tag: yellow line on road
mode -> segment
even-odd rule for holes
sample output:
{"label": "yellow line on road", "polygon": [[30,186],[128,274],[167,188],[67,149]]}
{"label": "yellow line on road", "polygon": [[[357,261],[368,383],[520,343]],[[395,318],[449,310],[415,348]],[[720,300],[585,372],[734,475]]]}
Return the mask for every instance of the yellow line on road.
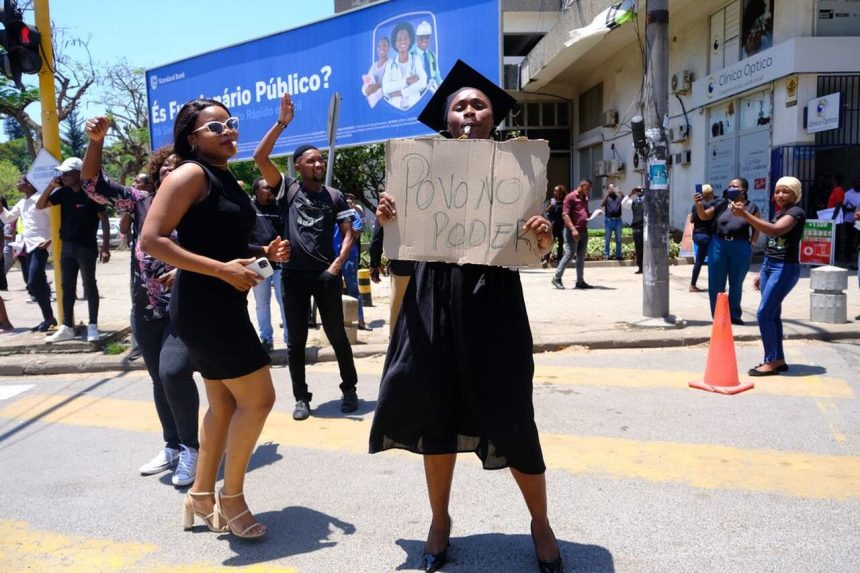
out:
{"label": "yellow line on road", "polygon": [[[637,388],[671,388],[690,391],[687,384],[691,381],[702,380],[703,373],[680,371],[594,367],[556,366],[536,365],[534,383],[536,387],[547,384],[562,385]],[[849,399],[854,397],[854,392],[844,379],[813,376],[794,377],[790,376],[778,376],[765,379],[742,376],[741,380],[753,380],[755,384],[754,393],[784,396],[822,398],[836,398]],[[359,373],[368,376],[381,377],[382,363],[358,364]],[[320,363],[309,368],[309,372],[334,373],[338,372],[336,363]]]}
{"label": "yellow line on road", "polygon": [[[0,571],[7,573],[30,573],[34,571],[54,571],[90,573],[105,571],[135,571],[165,573],[179,571],[190,573],[235,570],[235,567],[228,567],[213,563],[200,562],[188,564],[174,562],[149,564],[149,558],[154,554],[169,555],[173,552],[168,548],[162,548],[152,544],[89,538],[82,536],[71,536],[50,531],[32,529],[27,522],[21,521],[0,519]],[[251,573],[275,572],[296,573],[298,569],[278,567],[268,564],[243,566],[242,570]]]}
{"label": "yellow line on road", "polygon": [[[701,488],[767,492],[799,497],[840,500],[860,498],[860,457],[809,454],[804,452],[738,448],[724,445],[660,441],[642,441],[606,437],[541,434],[547,466],[576,474],[607,475],[619,478],[631,478],[663,483],[679,483]],[[286,412],[272,412],[264,429],[261,442],[269,441],[283,446],[361,454],[366,453],[370,418],[312,418],[300,423],[294,422]],[[40,417],[40,422],[157,433],[161,432],[152,404],[143,402],[83,396]],[[67,397],[48,395],[28,395],[0,410],[0,417],[25,420],[62,402]]]}

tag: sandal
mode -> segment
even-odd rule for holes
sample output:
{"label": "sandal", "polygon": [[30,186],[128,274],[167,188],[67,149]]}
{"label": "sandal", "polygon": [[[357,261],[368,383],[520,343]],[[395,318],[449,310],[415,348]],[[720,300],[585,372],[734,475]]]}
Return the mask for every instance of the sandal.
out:
{"label": "sandal", "polygon": [[[234,516],[226,521],[225,530],[229,530],[234,535],[240,538],[247,539],[257,539],[266,535],[266,529],[264,525],[255,520],[251,525],[240,531],[233,528],[232,523],[246,514],[251,513],[249,508]],[[236,494],[228,495],[223,494],[223,490],[219,490],[216,503],[216,511],[221,517],[226,518],[221,505],[221,500],[237,498],[243,496],[245,492],[240,492]],[[251,534],[247,533],[256,527],[260,527],[259,533]]]}
{"label": "sandal", "polygon": [[215,492],[192,492],[190,491],[186,493],[183,505],[183,516],[182,523],[183,529],[187,531],[193,528],[195,517],[202,519],[211,532],[225,532],[227,527],[221,524],[221,515],[216,504],[210,514],[204,514],[197,511],[194,507],[193,500],[195,496],[214,496]]}

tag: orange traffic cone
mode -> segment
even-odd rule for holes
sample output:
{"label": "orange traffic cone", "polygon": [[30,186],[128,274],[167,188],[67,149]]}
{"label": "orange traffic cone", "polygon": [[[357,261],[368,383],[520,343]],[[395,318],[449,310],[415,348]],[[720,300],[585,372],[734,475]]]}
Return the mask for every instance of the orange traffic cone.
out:
{"label": "orange traffic cone", "polygon": [[730,395],[736,394],[753,388],[753,382],[742,385],[739,382],[737,363],[730,318],[728,299],[726,293],[718,293],[704,381],[696,381],[688,383],[690,387],[712,392]]}

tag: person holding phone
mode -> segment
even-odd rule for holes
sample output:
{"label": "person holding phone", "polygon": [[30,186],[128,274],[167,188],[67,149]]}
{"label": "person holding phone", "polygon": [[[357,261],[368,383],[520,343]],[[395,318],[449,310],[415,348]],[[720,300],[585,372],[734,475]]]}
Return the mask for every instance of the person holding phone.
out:
{"label": "person holding phone", "polygon": [[[249,245],[249,237],[256,218],[250,199],[227,168],[227,161],[237,153],[239,122],[220,101],[200,98],[184,103],[175,119],[173,148],[181,164],[163,181],[151,205],[141,233],[141,250],[179,269],[172,290],[169,309],[171,322],[203,377],[209,404],[202,426],[196,479],[184,501],[183,526],[189,530],[197,516],[213,531],[227,531],[241,538],[258,538],[266,534],[266,527],[255,519],[248,508],[243,491],[248,462],[276,397],[269,369],[270,358],[258,338],[248,312],[247,293],[262,277],[246,267],[262,255],[279,262],[289,259],[289,244],[278,237],[266,246]],[[215,484],[222,457],[224,461],[224,483],[215,500]]]}
{"label": "person holding phone", "polygon": [[[58,175],[41,194],[36,204],[38,209],[44,209],[52,205],[60,205],[60,236],[62,243],[60,258],[62,292],[60,297],[63,311],[63,322],[54,334],[45,338],[46,342],[54,343],[74,339],[74,307],[78,274],[80,273],[88,305],[89,319],[86,338],[88,342],[96,342],[101,338],[98,330],[99,294],[96,278],[96,260],[106,264],[110,259],[109,239],[110,235],[109,222],[104,206],[92,201],[82,189],[81,173],[82,159],[72,156],[57,167]],[[97,227],[101,221],[103,236],[101,248],[97,245]]]}
{"label": "person holding phone", "polygon": [[750,245],[757,240],[759,231],[750,225],[749,220],[739,215],[728,206],[739,201],[751,217],[760,218],[760,209],[747,198],[748,182],[745,178],[740,177],[732,180],[722,200],[707,208],[703,205],[703,197],[697,194],[694,198],[697,215],[701,220],[714,220],[714,238],[709,245],[708,256],[708,283],[712,318],[716,307],[717,294],[726,290],[726,281],[729,286],[729,305],[732,324],[743,325],[741,302],[743,282],[749,269],[752,250]]}
{"label": "person holding phone", "polygon": [[697,184],[691,216],[691,221],[693,226],[692,239],[696,247],[696,251],[689,292],[702,292],[697,286],[697,282],[701,268],[707,256],[713,233],[713,219],[703,219],[699,216],[698,209],[697,196],[705,212],[714,205],[713,187],[708,184]]}

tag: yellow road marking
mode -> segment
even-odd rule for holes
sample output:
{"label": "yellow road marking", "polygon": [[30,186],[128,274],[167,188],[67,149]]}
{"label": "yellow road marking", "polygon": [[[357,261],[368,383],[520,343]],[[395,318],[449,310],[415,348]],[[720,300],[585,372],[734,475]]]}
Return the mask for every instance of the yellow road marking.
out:
{"label": "yellow road marking", "polygon": [[[680,371],[587,367],[536,365],[534,383],[536,387],[543,384],[636,388],[673,388],[688,391],[688,382],[703,379],[703,373]],[[779,376],[766,379],[742,376],[741,380],[755,380],[755,393],[782,396],[849,399],[854,397],[854,392],[844,379],[813,376],[794,377],[788,376]],[[381,377],[382,364],[357,364],[360,374]],[[333,373],[338,371],[336,363],[327,362],[314,365],[308,372]]]}
{"label": "yellow road marking", "polygon": [[[181,571],[190,573],[235,570],[235,567],[228,567],[213,563],[200,562],[189,564],[176,563],[150,564],[143,562],[149,555],[167,553],[159,547],[152,544],[89,538],[81,536],[71,536],[50,531],[32,529],[27,522],[0,519],[0,571],[11,573],[39,571],[56,571],[90,573],[104,571],[137,571],[163,573]],[[242,570],[251,573],[275,572],[297,573],[298,569],[256,564],[249,566],[243,566]]]}
{"label": "yellow road marking", "polygon": [[[832,499],[860,499],[860,457],[810,454],[805,452],[750,449],[721,445],[660,441],[643,441],[604,437],[542,434],[541,438],[547,466],[577,474],[610,475],[619,478],[634,478],[663,483],[680,483],[700,488],[757,491],[809,498]],[[285,412],[273,412],[268,419],[261,439],[285,446],[330,451],[343,451],[359,454],[366,453],[371,418],[311,418],[299,425]],[[152,405],[145,402],[83,396],[39,418],[41,422],[157,433],[161,431]],[[26,420],[65,400],[64,396],[28,395],[0,410],[0,417]]]}
{"label": "yellow road marking", "polygon": [[26,522],[6,520],[0,520],[0,570],[8,573],[38,570],[80,572],[127,570],[147,555],[157,551],[158,547],[150,544],[123,542],[82,537],[75,537],[44,531],[32,530]]}
{"label": "yellow road marking", "polygon": [[847,437],[843,432],[839,430],[838,423],[843,420],[836,405],[832,400],[817,400],[817,405],[819,410],[824,416],[828,423],[832,435],[836,442],[843,444],[847,441]]}

